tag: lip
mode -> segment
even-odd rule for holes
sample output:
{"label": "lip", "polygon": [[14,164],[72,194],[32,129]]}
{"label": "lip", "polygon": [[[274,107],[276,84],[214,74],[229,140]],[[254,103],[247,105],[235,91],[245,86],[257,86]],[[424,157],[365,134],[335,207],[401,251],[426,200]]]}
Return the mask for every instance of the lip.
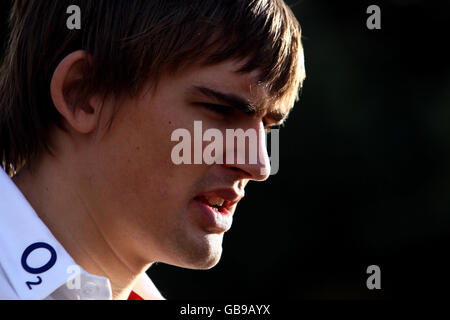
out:
{"label": "lip", "polygon": [[200,223],[205,230],[212,233],[223,233],[228,231],[231,227],[233,219],[231,212],[222,207],[220,212],[213,210],[210,206],[203,202],[199,199],[193,199],[194,210],[197,218]]}
{"label": "lip", "polygon": [[[233,214],[236,204],[245,196],[236,192],[232,189],[217,189],[213,191],[202,193],[198,196],[194,198],[192,202],[194,211],[196,213],[195,217],[205,230],[212,233],[222,233],[226,232],[231,228],[233,220]],[[213,209],[206,201],[205,197],[217,197],[225,199],[224,203],[218,211]]]}
{"label": "lip", "polygon": [[223,205],[221,206],[227,210],[231,211],[233,207],[234,206],[244,197],[244,193],[241,193],[237,192],[232,188],[224,188],[222,189],[215,189],[215,190],[202,193],[198,196],[195,198],[204,197],[214,197],[221,198],[225,200]]}

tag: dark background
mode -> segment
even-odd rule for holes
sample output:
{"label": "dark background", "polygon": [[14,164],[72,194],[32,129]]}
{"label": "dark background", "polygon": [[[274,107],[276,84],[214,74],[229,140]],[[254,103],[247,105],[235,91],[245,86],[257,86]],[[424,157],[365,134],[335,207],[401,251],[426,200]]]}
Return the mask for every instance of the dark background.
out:
{"label": "dark background", "polygon": [[[223,257],[218,266],[208,271],[193,271],[160,264],[153,266],[148,272],[167,299],[256,298],[331,299],[372,299],[450,297],[449,275],[450,199],[450,67],[449,59],[450,1],[433,2],[418,0],[360,1],[304,0],[290,3],[302,26],[306,58],[307,78],[301,99],[281,132],[280,172],[264,183],[250,183],[245,200],[239,205],[232,229],[225,235]],[[381,268],[381,290],[368,290],[366,286],[366,268],[373,263]],[[373,3],[381,7],[382,30],[368,30],[366,8]],[[8,1],[1,1],[1,37],[5,38]]]}

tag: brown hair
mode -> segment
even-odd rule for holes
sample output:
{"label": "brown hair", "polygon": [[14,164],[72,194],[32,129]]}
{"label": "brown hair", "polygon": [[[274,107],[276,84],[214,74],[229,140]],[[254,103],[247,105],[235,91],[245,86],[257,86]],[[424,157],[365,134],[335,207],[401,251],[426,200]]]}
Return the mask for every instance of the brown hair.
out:
{"label": "brown hair", "polygon": [[[49,144],[50,129],[55,125],[64,130],[61,116],[53,106],[50,94],[50,82],[54,71],[61,60],[71,52],[82,49],[92,55],[92,64],[85,68],[85,76],[80,96],[85,97],[94,92],[118,95],[138,93],[148,78],[157,79],[161,73],[176,70],[194,62],[212,64],[231,59],[248,58],[245,66],[239,71],[248,72],[258,69],[262,71],[261,83],[267,86],[272,96],[278,99],[284,99],[291,108],[298,97],[298,90],[305,77],[300,27],[292,12],[282,0],[62,0],[16,0],[13,6],[10,21],[11,32],[6,53],[0,71],[0,164],[11,177],[25,163],[30,163],[45,150],[52,154]],[[70,30],[65,26],[69,15],[66,11],[71,4],[81,7],[81,30]]]}

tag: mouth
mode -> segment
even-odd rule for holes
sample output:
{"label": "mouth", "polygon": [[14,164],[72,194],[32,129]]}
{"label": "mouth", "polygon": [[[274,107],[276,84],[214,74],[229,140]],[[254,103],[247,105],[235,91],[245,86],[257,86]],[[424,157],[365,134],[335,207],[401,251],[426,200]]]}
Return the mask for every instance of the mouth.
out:
{"label": "mouth", "polygon": [[233,213],[236,205],[242,198],[242,196],[237,196],[224,192],[215,192],[213,193],[208,193],[202,194],[194,198],[193,204],[194,203],[198,213],[198,218],[201,224],[206,231],[214,233],[220,233],[227,232],[231,227],[233,219]]}
{"label": "mouth", "polygon": [[201,195],[202,196],[195,197],[194,200],[201,202],[206,205],[210,207],[213,210],[218,213],[225,214],[230,214],[232,213],[228,210],[231,208],[230,202],[220,197]]}

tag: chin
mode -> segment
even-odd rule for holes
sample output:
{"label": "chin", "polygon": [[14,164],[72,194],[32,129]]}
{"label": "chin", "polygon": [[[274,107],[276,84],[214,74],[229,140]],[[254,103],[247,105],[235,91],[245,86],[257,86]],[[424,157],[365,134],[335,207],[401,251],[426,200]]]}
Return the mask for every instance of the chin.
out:
{"label": "chin", "polygon": [[221,258],[221,252],[220,254],[212,255],[206,258],[201,261],[197,261],[196,263],[192,264],[190,269],[201,270],[207,270],[211,269],[216,266],[219,262]]}
{"label": "chin", "polygon": [[173,259],[176,263],[168,263],[170,264],[189,269],[198,270],[207,270],[216,266],[219,262],[221,258],[223,249],[222,248],[222,235],[212,234],[200,239],[203,241],[195,241],[188,247],[178,247],[177,253],[178,251],[177,257]]}

